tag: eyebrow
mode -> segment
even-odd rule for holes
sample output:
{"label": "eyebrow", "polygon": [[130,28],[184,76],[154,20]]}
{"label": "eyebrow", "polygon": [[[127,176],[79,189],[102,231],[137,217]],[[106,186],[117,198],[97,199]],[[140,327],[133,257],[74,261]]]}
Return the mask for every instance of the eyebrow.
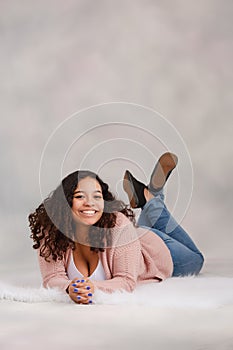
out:
{"label": "eyebrow", "polygon": [[[74,194],[81,193],[85,193],[85,191],[79,190],[78,190],[74,192]],[[103,193],[99,190],[96,190],[92,193],[98,193],[102,194]]]}

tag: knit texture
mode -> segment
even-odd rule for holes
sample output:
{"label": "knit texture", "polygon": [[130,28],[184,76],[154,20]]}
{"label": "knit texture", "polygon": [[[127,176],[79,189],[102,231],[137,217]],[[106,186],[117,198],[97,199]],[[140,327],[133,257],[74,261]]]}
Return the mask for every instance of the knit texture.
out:
{"label": "knit texture", "polygon": [[[112,246],[99,253],[100,258],[106,275],[106,280],[102,281],[92,281],[95,288],[110,293],[116,290],[125,290],[130,292],[134,290],[137,284],[156,282],[161,281],[171,276],[173,271],[173,263],[169,250],[161,238],[151,231],[143,228],[135,228],[128,218],[121,213],[118,213],[115,227],[111,230],[112,234]],[[44,287],[57,287],[65,291],[71,281],[67,275],[67,268],[69,263],[72,250],[68,248],[63,260],[53,261],[48,262],[38,254],[39,264]]]}

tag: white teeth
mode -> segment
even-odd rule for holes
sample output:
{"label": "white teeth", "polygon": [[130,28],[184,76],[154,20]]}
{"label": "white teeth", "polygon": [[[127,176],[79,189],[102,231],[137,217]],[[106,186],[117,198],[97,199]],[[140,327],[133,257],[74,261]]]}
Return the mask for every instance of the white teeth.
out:
{"label": "white teeth", "polygon": [[95,211],[93,210],[85,210],[87,211],[83,211],[81,212],[87,215],[94,215],[95,213]]}

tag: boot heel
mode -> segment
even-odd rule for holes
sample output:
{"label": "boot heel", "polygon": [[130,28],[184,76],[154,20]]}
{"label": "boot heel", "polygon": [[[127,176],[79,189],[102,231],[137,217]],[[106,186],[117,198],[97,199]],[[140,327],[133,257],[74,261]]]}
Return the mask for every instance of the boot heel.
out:
{"label": "boot heel", "polygon": [[133,176],[127,169],[124,176],[123,185],[123,187],[128,196],[130,204],[132,208],[141,208],[145,205],[146,201],[144,194],[144,189],[148,187],[146,186],[135,178]]}
{"label": "boot heel", "polygon": [[168,152],[166,153],[165,153],[161,156],[156,164],[151,176],[150,183],[149,187],[154,189],[158,191],[162,189],[166,182],[172,171],[176,166],[178,162],[178,158],[175,154]]}

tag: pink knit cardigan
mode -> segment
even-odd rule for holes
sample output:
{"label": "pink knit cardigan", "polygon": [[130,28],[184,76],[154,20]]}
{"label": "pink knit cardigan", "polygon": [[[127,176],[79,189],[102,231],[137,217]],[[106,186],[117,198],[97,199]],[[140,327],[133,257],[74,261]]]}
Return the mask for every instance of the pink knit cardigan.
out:
{"label": "pink knit cardigan", "polygon": [[[116,290],[120,290],[133,291],[137,284],[160,281],[171,276],[173,269],[173,262],[169,251],[162,239],[150,230],[141,228],[135,228],[126,216],[118,212],[117,217],[116,225],[112,230],[112,246],[99,254],[107,280],[101,281],[92,281],[95,288],[110,293]],[[65,291],[71,281],[67,275],[67,269],[73,249],[68,249],[63,259],[56,261],[52,260],[48,262],[38,254],[39,264],[42,276],[44,287],[57,287]]]}

